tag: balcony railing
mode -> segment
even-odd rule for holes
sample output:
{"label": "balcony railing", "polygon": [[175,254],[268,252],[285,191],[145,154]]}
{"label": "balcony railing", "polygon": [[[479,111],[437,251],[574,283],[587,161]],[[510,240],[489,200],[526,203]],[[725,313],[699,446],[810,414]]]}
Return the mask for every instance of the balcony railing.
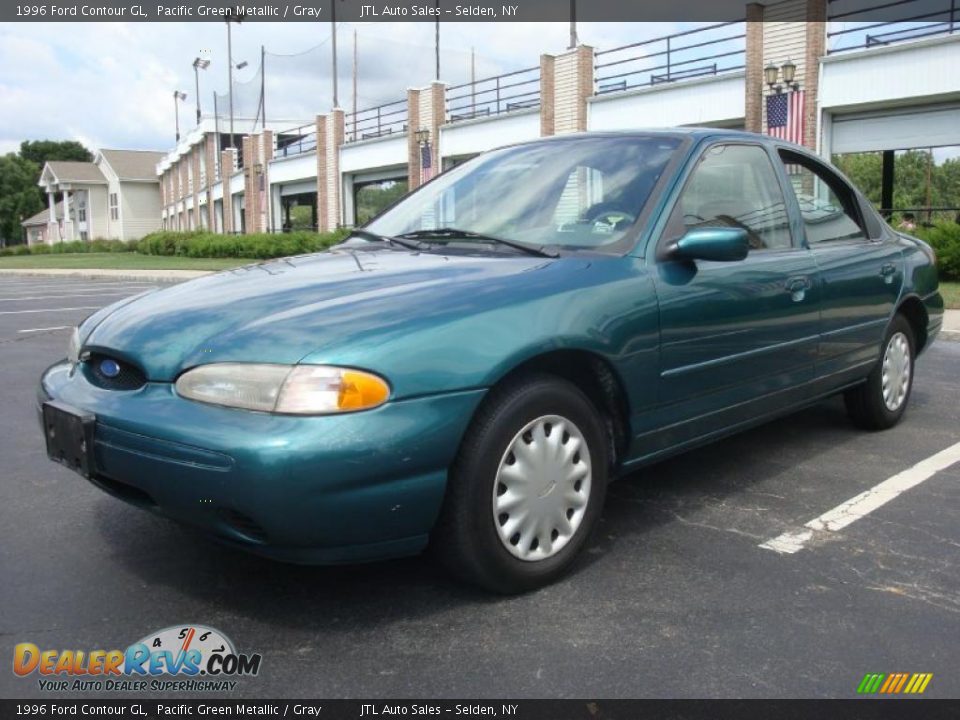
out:
{"label": "balcony railing", "polygon": [[514,111],[540,107],[540,67],[536,66],[449,87],[446,94],[447,115],[450,122],[486,116],[494,116]]}
{"label": "balcony railing", "polygon": [[[829,0],[828,20],[830,24],[828,34],[828,54],[856,49],[882,46],[934,36],[960,32],[960,0],[894,0],[867,8],[847,8],[850,0]],[[876,11],[882,11],[891,18],[881,22],[858,21],[857,17],[865,17],[865,12],[876,18]]]}
{"label": "balcony railing", "polygon": [[276,144],[276,150],[275,157],[291,157],[310,152],[316,152],[316,124],[309,124],[279,131],[275,134]]}
{"label": "balcony railing", "polygon": [[746,26],[742,20],[717,24],[597,52],[595,65],[597,94],[602,94],[655,85],[704,76],[710,76],[745,69]]}
{"label": "balcony railing", "polygon": [[376,138],[406,131],[408,122],[408,101],[405,99],[366,109],[359,110],[355,113],[348,113],[345,117],[345,138],[347,142]]}

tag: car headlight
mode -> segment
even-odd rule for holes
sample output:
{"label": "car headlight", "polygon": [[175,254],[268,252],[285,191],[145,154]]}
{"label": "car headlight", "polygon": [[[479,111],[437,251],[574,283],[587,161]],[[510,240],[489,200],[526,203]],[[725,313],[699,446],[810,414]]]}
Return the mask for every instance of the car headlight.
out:
{"label": "car headlight", "polygon": [[72,331],[67,350],[67,360],[72,365],[76,365],[79,361],[80,348],[81,346],[78,327],[74,327]]}
{"label": "car headlight", "polygon": [[215,363],[194,368],[179,376],[175,385],[178,394],[192,400],[243,409],[284,414],[309,415],[329,414],[370,409],[383,404],[389,397],[389,385],[381,378],[365,371],[322,365],[299,365],[295,366],[271,364]]}

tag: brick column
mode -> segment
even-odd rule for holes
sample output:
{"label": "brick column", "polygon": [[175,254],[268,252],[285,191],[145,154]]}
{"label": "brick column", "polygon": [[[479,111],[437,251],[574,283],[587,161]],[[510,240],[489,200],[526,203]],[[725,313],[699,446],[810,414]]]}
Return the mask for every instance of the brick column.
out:
{"label": "brick column", "polygon": [[259,136],[253,135],[247,135],[242,138],[242,149],[244,161],[243,173],[244,177],[244,197],[245,203],[243,211],[245,222],[245,234],[260,232],[259,225],[259,151]]}
{"label": "brick column", "polygon": [[[580,45],[572,51],[555,56],[541,56],[541,71],[547,69],[547,93],[541,97],[541,133],[547,135],[586,131],[587,127],[587,100],[594,95],[594,50],[591,46]],[[544,85],[543,75],[541,79],[542,89]]]}
{"label": "brick column", "polygon": [[269,164],[274,155],[274,138],[272,130],[263,130],[260,136],[260,154],[262,171],[261,202],[261,214],[260,225],[262,233],[271,229],[272,205],[269,177]]}
{"label": "brick column", "polygon": [[440,128],[446,121],[446,84],[434,81],[429,87],[408,91],[408,161],[409,189],[413,189],[421,184],[423,171],[421,149],[416,137],[416,131],[427,131],[427,141],[430,146],[430,160],[434,176],[441,172]]}
{"label": "brick column", "polygon": [[763,132],[763,99],[764,77],[763,71],[765,63],[763,49],[763,39],[764,35],[763,24],[764,6],[758,3],[749,3],[746,8],[745,97],[745,130],[758,133]]}
{"label": "brick column", "polygon": [[223,219],[223,233],[233,233],[233,220],[232,197],[230,190],[230,179],[233,172],[236,151],[233,147],[221,151],[221,174],[223,193],[222,203]]}
{"label": "brick column", "polygon": [[200,155],[202,148],[198,146],[191,151],[191,156],[193,177],[193,181],[191,190],[193,195],[193,214],[194,218],[193,222],[195,229],[200,229],[201,225],[200,216],[201,218],[200,201],[201,193],[200,170]]}
{"label": "brick column", "polygon": [[216,134],[209,134],[205,137],[204,152],[204,158],[206,170],[206,187],[205,189],[207,201],[207,227],[210,232],[216,232],[216,219],[213,194],[213,188],[217,181],[216,174]]}
{"label": "brick column", "polygon": [[552,136],[555,131],[555,56],[542,54],[540,58],[540,136]]}
{"label": "brick column", "polygon": [[340,162],[339,153],[345,138],[345,114],[342,109],[336,108],[326,115],[317,115],[317,223],[319,232],[331,231],[342,225],[341,196],[342,179],[340,173]]}
{"label": "brick column", "polygon": [[815,152],[818,148],[819,130],[819,72],[821,59],[826,53],[827,27],[827,0],[807,0],[806,9],[806,43],[805,64],[806,68],[804,145]]}
{"label": "brick column", "polygon": [[327,134],[328,118],[324,115],[317,115],[316,122],[317,184],[317,230],[323,232],[328,226],[327,210],[328,206],[328,192],[329,186],[327,178],[328,153],[327,148]]}
{"label": "brick column", "polygon": [[423,91],[416,89],[408,89],[408,135],[407,139],[408,149],[408,190],[411,191],[419,187],[421,170],[420,166],[419,147],[414,133],[421,127],[420,106],[420,96]]}

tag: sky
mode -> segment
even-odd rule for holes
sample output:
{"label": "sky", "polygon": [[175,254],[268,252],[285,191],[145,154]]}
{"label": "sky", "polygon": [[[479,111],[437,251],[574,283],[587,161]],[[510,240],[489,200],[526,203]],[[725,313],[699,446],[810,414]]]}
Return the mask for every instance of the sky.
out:
{"label": "sky", "polygon": [[[78,140],[91,149],[112,148],[169,150],[174,144],[174,89],[189,94],[180,111],[181,130],[190,129],[196,118],[193,59],[201,54],[211,60],[210,68],[201,74],[201,110],[208,115],[214,92],[227,92],[226,24],[216,23],[0,23],[0,154],[17,150],[22,139]],[[259,81],[255,76],[262,44],[267,49],[268,117],[294,116],[305,121],[331,108],[330,23],[248,23],[233,27],[233,63],[247,61],[249,66],[235,73],[235,84],[250,83],[235,92],[235,101],[258,92]],[[404,98],[406,88],[426,85],[434,77],[433,23],[380,23],[339,24],[340,105],[348,109],[353,105],[350,79],[354,29],[358,37],[358,108]],[[477,78],[537,65],[541,52],[560,53],[569,45],[568,23],[444,23],[441,27],[441,75],[453,83],[469,80],[470,48],[475,48]],[[666,35],[688,27],[678,23],[582,23],[578,28],[581,41],[601,49]]]}

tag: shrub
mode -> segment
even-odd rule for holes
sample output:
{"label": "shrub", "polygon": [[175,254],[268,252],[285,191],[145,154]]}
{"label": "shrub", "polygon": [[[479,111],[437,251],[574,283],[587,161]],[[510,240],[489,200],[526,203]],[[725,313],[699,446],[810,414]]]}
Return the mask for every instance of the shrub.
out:
{"label": "shrub", "polygon": [[177,232],[161,231],[145,236],[139,243],[137,251],[144,254],[159,255],[178,255],[196,258],[236,258],[267,259],[319,251],[338,243],[346,236],[347,231],[339,230],[328,233],[317,233],[302,231],[280,234],[222,235],[204,231]]}
{"label": "shrub", "polygon": [[919,227],[911,233],[931,245],[936,254],[940,280],[960,281],[960,224],[953,222],[942,222],[929,227]]}

